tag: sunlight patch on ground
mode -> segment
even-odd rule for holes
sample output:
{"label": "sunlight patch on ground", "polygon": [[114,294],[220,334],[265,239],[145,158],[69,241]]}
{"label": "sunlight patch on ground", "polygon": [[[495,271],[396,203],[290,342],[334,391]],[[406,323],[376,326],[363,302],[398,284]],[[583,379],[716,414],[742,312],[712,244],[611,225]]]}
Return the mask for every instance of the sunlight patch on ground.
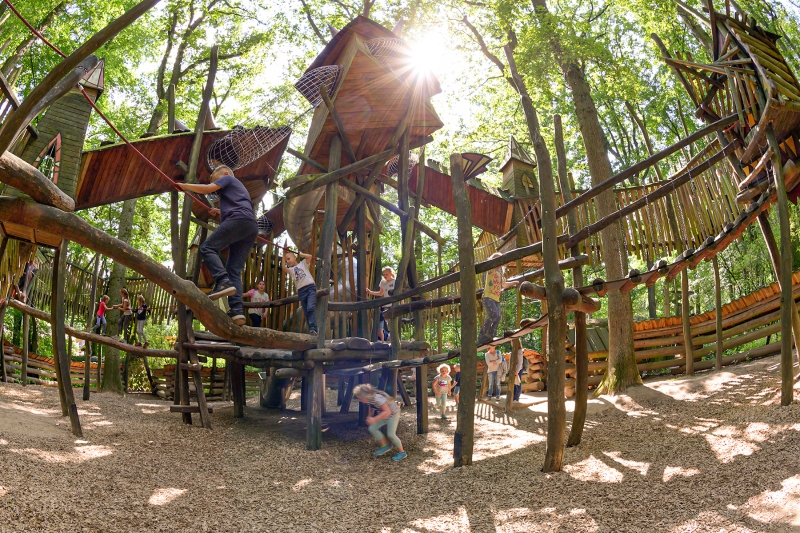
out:
{"label": "sunlight patch on ground", "polygon": [[[474,442],[473,461],[476,462],[501,456],[546,440],[545,433],[528,431],[517,429],[519,421],[513,416],[508,416],[499,410],[485,404],[477,404],[476,409],[476,414],[485,420],[480,426],[476,425],[476,430]],[[426,441],[423,451],[428,457],[418,465],[418,470],[428,474],[441,472],[451,467],[453,463],[453,436],[445,432],[432,431],[426,435]],[[456,424],[455,415],[446,420],[437,419],[431,416],[429,424],[432,430],[435,425],[452,425],[454,429]],[[545,419],[542,423],[547,424]]]}
{"label": "sunlight patch on ground", "polygon": [[722,372],[690,378],[671,379],[647,384],[646,387],[654,390],[680,401],[698,401],[707,398],[713,394],[722,392],[728,389],[739,387],[749,376],[736,374],[729,372]]}
{"label": "sunlight patch on ground", "polygon": [[154,489],[148,501],[149,505],[163,506],[173,501],[188,491],[186,489],[170,488],[161,488],[159,489]]}
{"label": "sunlight patch on ground", "polygon": [[800,526],[800,475],[796,475],[781,482],[782,488],[776,491],[766,491],[749,499],[740,509],[752,518],[761,522],[773,524],[779,522],[794,526]]}
{"label": "sunlight patch on ground", "polygon": [[169,407],[159,403],[136,403],[135,405],[140,408],[141,412],[144,414],[155,414],[164,413],[169,411]]}
{"label": "sunlight patch on ground", "polygon": [[411,522],[410,525],[417,529],[404,528],[401,533],[416,533],[420,532],[443,533],[467,533],[471,531],[470,524],[467,512],[463,507],[460,506],[456,514],[443,515],[431,518],[419,519]]}
{"label": "sunlight patch on ground", "polygon": [[664,470],[662,479],[665,483],[669,481],[674,477],[679,476],[685,477],[689,477],[700,474],[702,472],[695,468],[688,468],[667,466]]}
{"label": "sunlight patch on ground", "polygon": [[643,476],[646,476],[650,466],[650,463],[642,462],[635,461],[622,458],[620,452],[603,452],[605,455],[625,467],[636,471]]}
{"label": "sunlight patch on ground", "polygon": [[709,531],[731,533],[756,533],[757,530],[750,529],[732,521],[732,520],[714,511],[705,511],[698,514],[696,518],[684,521],[669,530],[674,533],[679,533],[701,531]]}
{"label": "sunlight patch on ground", "polygon": [[8,493],[9,489],[6,487],[0,485],[0,497],[2,497],[6,495]]}
{"label": "sunlight patch on ground", "polygon": [[537,510],[526,508],[515,508],[497,512],[495,516],[495,525],[497,533],[527,533],[533,531],[539,532],[578,531],[585,533],[589,533],[597,531],[599,527],[595,520],[587,514],[586,509],[572,509],[567,513],[558,513],[554,508],[545,508]]}
{"label": "sunlight patch on ground", "polygon": [[563,470],[576,480],[586,482],[619,483],[624,479],[624,475],[619,471],[608,465],[604,462],[591,455],[590,457],[580,462],[570,465],[565,465]]}
{"label": "sunlight patch on ground", "polygon": [[106,446],[81,446],[75,448],[75,452],[69,452],[49,451],[31,448],[21,449],[11,449],[8,451],[22,455],[26,455],[31,458],[40,460],[49,463],[81,463],[88,460],[99,458],[114,454],[114,450]]}
{"label": "sunlight patch on ground", "polygon": [[761,449],[759,446],[750,443],[744,440],[735,438],[728,436],[719,436],[715,434],[708,434],[704,436],[710,448],[715,454],[718,460],[722,463],[727,463],[732,461],[738,456],[749,456]]}
{"label": "sunlight patch on ground", "polygon": [[297,484],[296,482],[292,488],[293,491],[299,491],[309,484],[312,483],[313,480],[309,478],[298,481]]}

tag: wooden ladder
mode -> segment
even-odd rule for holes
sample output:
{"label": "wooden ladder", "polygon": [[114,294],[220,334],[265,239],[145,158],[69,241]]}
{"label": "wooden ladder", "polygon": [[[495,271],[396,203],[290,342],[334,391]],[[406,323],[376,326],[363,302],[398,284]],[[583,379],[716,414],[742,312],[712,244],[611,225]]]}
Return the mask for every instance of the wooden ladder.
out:
{"label": "wooden ladder", "polygon": [[[196,340],[192,326],[193,314],[190,309],[185,309],[183,314],[179,308],[179,325],[178,362],[176,370],[175,391],[174,395],[175,404],[170,407],[170,411],[182,413],[184,423],[192,424],[191,413],[199,413],[203,428],[211,429],[210,415],[214,410],[208,407],[203,386],[201,373],[202,369],[201,361],[196,349],[186,345],[194,345]],[[187,377],[191,374],[195,387],[197,405],[190,405],[189,384]],[[180,320],[182,313],[185,320]]]}

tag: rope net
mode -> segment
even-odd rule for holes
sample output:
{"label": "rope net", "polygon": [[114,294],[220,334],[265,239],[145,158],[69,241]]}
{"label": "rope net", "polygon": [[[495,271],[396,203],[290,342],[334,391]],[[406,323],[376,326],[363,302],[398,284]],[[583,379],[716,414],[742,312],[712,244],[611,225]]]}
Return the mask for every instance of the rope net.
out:
{"label": "rope net", "polygon": [[408,64],[409,56],[409,47],[403,39],[377,38],[366,42],[365,44],[372,55],[381,62],[393,69],[399,66],[398,63]]}
{"label": "rope net", "polygon": [[306,99],[315,109],[323,101],[319,91],[322,86],[326,87],[328,96],[332,96],[338,77],[340,69],[339,65],[329,65],[316,68],[305,73],[294,85],[294,86]]}
{"label": "rope net", "polygon": [[246,129],[241,126],[236,126],[230,133],[212,143],[207,152],[207,162],[211,169],[224,164],[234,170],[241,168],[260,158],[291,134],[291,128],[287,126],[276,128],[268,128],[261,126],[257,126],[251,129]]}
{"label": "rope net", "polygon": [[[398,174],[399,168],[399,155],[395,155],[394,157],[389,160],[386,164],[386,175],[392,177]],[[408,174],[410,175],[414,167],[418,164],[419,160],[419,156],[415,153],[409,153],[409,163]]]}

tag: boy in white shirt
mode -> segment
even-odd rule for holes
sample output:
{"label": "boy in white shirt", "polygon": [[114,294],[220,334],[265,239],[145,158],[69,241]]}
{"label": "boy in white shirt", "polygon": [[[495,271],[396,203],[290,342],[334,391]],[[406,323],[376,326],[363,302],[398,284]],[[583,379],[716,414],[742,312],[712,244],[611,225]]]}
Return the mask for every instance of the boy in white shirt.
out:
{"label": "boy in white shirt", "polygon": [[[284,248],[283,263],[282,268],[294,281],[297,292],[309,326],[309,334],[314,335],[318,334],[317,325],[315,319],[316,295],[316,287],[314,279],[310,272],[310,266],[309,261],[313,256],[300,252],[296,254]],[[298,254],[302,259],[298,264],[297,259]]]}

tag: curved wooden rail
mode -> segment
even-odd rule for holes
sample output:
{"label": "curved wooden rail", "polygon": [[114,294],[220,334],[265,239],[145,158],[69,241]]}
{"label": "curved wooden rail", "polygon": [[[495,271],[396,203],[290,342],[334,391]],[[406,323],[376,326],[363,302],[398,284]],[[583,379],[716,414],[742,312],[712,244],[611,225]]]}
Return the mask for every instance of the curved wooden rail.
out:
{"label": "curved wooden rail", "polygon": [[228,340],[265,348],[281,348],[293,350],[306,350],[316,345],[316,337],[304,334],[277,331],[266,328],[240,327],[235,325],[232,320],[190,281],[184,280],[165,267],[155,262],[138,250],[92,226],[76,215],[64,212],[52,207],[12,198],[0,198],[0,220],[30,226],[59,236],[101,253],[137,272],[171,293],[178,300],[192,309],[196,317],[210,331]]}

